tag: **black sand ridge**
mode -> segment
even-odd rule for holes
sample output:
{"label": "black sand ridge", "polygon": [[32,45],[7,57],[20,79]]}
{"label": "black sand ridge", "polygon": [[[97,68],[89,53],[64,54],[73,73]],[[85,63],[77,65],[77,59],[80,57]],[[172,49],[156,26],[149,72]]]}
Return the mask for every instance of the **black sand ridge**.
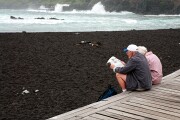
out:
{"label": "black sand ridge", "polygon": [[[122,49],[132,43],[134,44],[146,46],[150,50],[151,50],[161,59],[163,66],[163,73],[166,75],[180,69],[180,29],[174,30],[175,29],[161,30],[134,31],[136,30],[117,32],[85,32],[75,33],[76,32],[65,33],[0,33],[0,65],[1,69],[0,76],[0,120],[43,120],[86,105],[97,101],[98,97],[110,83],[120,92],[120,88],[115,78],[115,74],[105,65],[108,59],[113,55],[126,62],[127,60],[126,54],[122,52]],[[87,41],[93,43],[102,43],[97,46],[92,46],[92,44],[78,44],[82,41]],[[22,94],[22,92],[26,90],[30,92]]]}

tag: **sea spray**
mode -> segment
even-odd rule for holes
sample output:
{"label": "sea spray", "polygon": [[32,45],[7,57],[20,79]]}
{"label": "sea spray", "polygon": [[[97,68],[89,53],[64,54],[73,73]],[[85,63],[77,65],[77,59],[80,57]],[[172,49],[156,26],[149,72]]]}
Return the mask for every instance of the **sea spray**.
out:
{"label": "sea spray", "polygon": [[99,2],[93,6],[91,12],[96,13],[106,13],[106,11],[104,7],[101,3],[102,2]]}
{"label": "sea spray", "polygon": [[56,4],[54,11],[57,12],[63,12],[63,7],[65,6],[69,6],[69,4]]}

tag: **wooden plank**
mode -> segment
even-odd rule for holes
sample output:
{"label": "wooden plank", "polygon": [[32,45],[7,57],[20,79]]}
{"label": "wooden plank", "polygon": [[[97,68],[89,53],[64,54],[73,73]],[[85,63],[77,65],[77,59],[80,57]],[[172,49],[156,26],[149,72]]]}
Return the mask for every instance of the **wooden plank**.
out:
{"label": "wooden plank", "polygon": [[117,95],[118,97],[111,96],[113,97],[106,99],[107,100],[97,102],[86,106],[81,108],[76,109],[60,115],[54,117],[47,120],[51,120],[64,119],[73,118],[75,116],[80,117],[84,117],[89,115],[95,112],[103,109],[114,104],[117,104],[114,102],[118,102],[119,99],[122,99],[127,97],[131,95],[129,94],[132,92],[128,92],[124,93],[120,95],[119,94]]}
{"label": "wooden plank", "polygon": [[[121,97],[121,93],[119,97],[120,98],[111,98],[114,100],[110,101],[112,100],[108,101],[106,101],[107,103],[102,105],[103,104],[94,106],[91,108],[95,108],[92,110],[82,114],[79,114],[76,116],[83,117],[90,115],[94,113],[102,110],[114,105],[118,103],[116,102],[118,102],[131,96],[130,93],[125,94],[123,96],[123,93]],[[107,104],[108,102],[110,104]]]}
{"label": "wooden plank", "polygon": [[161,87],[159,87],[155,89],[152,89],[156,91],[157,90],[163,90],[165,92],[171,93],[175,94],[180,95],[180,91],[167,88]]}
{"label": "wooden plank", "polygon": [[79,110],[75,112],[68,112],[68,114],[65,114],[64,116],[64,114],[53,117],[47,120],[60,120],[58,119],[62,120],[72,118],[75,116],[79,117],[76,115],[81,114],[83,114],[89,112],[89,111],[93,111],[95,109],[91,108],[84,108],[86,109]]}
{"label": "wooden plank", "polygon": [[98,114],[93,114],[89,116],[91,117],[98,118],[104,120],[118,120],[111,117],[106,116]]}
{"label": "wooden plank", "polygon": [[[160,96],[167,99],[171,99],[174,100],[179,101],[180,96],[175,94],[168,93],[162,92],[158,91],[160,92],[154,93],[147,93],[147,95],[152,95],[159,96],[160,98]],[[144,95],[146,95],[145,93]]]}
{"label": "wooden plank", "polygon": [[180,81],[180,77],[176,78],[173,80],[179,83]]}
{"label": "wooden plank", "polygon": [[177,94],[173,92],[165,91],[161,89],[155,89],[157,90],[153,90],[150,92],[142,94],[140,95],[154,95],[158,96],[156,95],[164,97],[169,97],[167,98],[171,97],[171,98],[176,100],[179,101],[179,99],[180,95]]}
{"label": "wooden plank", "polygon": [[148,94],[144,94],[144,96],[151,97],[153,97],[164,100],[177,103],[180,103],[180,99],[178,97],[176,98],[166,94],[162,94],[158,93],[160,94],[146,93]]}
{"label": "wooden plank", "polygon": [[173,103],[179,104],[180,103],[179,99],[175,99],[171,97],[167,96],[160,95],[154,94],[144,94],[143,97],[147,97],[161,100]]}
{"label": "wooden plank", "polygon": [[158,85],[162,85],[170,83],[171,84],[175,84],[179,86],[180,82],[180,80],[175,78],[173,79],[171,79],[173,80],[169,82],[165,82],[161,84]]}
{"label": "wooden plank", "polygon": [[160,105],[147,102],[143,101],[130,100],[126,102],[122,102],[126,104],[130,104],[133,105],[131,103],[135,104],[138,108],[138,105],[140,108],[140,106],[144,108],[151,109],[151,110],[156,109],[155,112],[157,110],[158,112],[158,110],[163,113],[168,114],[174,115],[175,116],[180,117],[180,110],[178,109],[177,109],[170,107]]}
{"label": "wooden plank", "polygon": [[169,82],[164,84],[158,85],[161,87],[171,86],[171,88],[175,87],[179,88],[177,87],[180,87],[180,83],[178,83],[174,81],[173,82]]}
{"label": "wooden plank", "polygon": [[102,120],[104,119],[99,119],[94,117],[88,116],[84,118],[81,119],[84,120]]}
{"label": "wooden plank", "polygon": [[164,103],[161,101],[155,101],[149,100],[149,98],[144,99],[139,97],[134,97],[133,99],[127,100],[131,102],[135,101],[136,103],[136,101],[144,103],[144,102],[147,103],[159,106],[172,108],[176,109],[178,109],[176,110],[180,112],[180,106],[172,105],[171,103],[167,104],[168,103]]}
{"label": "wooden plank", "polygon": [[178,84],[179,86],[180,82],[180,78],[176,78],[172,79],[172,81],[163,83],[164,84],[169,83],[173,83],[174,82]]}
{"label": "wooden plank", "polygon": [[[180,114],[178,113],[173,112],[171,111],[167,111],[168,109],[169,108],[165,109],[163,108],[162,110],[162,108],[158,106],[159,107],[151,106],[147,106],[147,104],[143,104],[137,103],[133,102],[135,103],[131,102],[125,102],[127,103],[123,102],[124,104],[128,105],[132,105],[138,107],[144,108],[147,109],[161,113],[162,113],[175,116],[179,118],[180,118]],[[144,110],[143,112],[145,112]],[[160,113],[159,115],[161,115]]]}
{"label": "wooden plank", "polygon": [[[72,117],[64,120],[77,120],[83,119],[82,118],[76,116]],[[63,120],[64,119],[57,119],[59,120]]]}
{"label": "wooden plank", "polygon": [[178,120],[179,120],[179,117],[167,114],[162,112],[155,108],[156,109],[149,109],[148,107],[134,103],[128,102],[124,102],[117,105],[117,106],[129,109],[136,111],[142,112],[145,113],[152,115],[153,115],[169,119]]}
{"label": "wooden plank", "polygon": [[112,109],[121,111],[133,114],[143,117],[149,118],[152,119],[167,120],[171,120],[170,119],[157,116],[146,113],[145,113],[142,111],[138,111],[134,110],[121,107],[117,106],[111,106],[110,108]]}
{"label": "wooden plank", "polygon": [[167,84],[163,86],[161,86],[161,87],[169,89],[176,90],[180,91],[180,84],[179,86],[171,84]]}
{"label": "wooden plank", "polygon": [[180,74],[180,69],[164,77],[163,78],[162,82],[171,81],[171,79],[179,76]]}
{"label": "wooden plank", "polygon": [[169,100],[169,98],[176,99],[178,101],[179,101],[180,95],[174,94],[176,93],[169,92],[165,91],[167,92],[159,90],[157,92],[156,90],[153,94],[153,92],[147,93],[146,94],[158,95],[164,97],[168,97]]}
{"label": "wooden plank", "polygon": [[[118,110],[118,112],[114,110],[110,109],[106,109],[108,110],[105,110],[97,112],[97,114],[98,114],[110,117],[117,119],[125,120],[123,119],[128,120],[134,120],[136,116],[135,115],[127,114],[129,115],[125,114],[127,113],[119,112]],[[131,115],[131,119],[130,116],[130,115]]]}
{"label": "wooden plank", "polygon": [[162,99],[158,99],[161,97],[157,96],[159,97],[151,96],[141,95],[137,95],[136,97],[150,100],[155,103],[156,102],[161,102],[162,103],[171,105],[180,107],[180,104],[178,103],[173,102]]}
{"label": "wooden plank", "polygon": [[104,102],[98,104],[91,107],[98,109],[97,108],[107,105],[109,106],[109,104],[120,100],[128,97],[132,95],[130,94],[133,92],[126,91],[128,92],[121,93],[111,97],[104,100],[103,99]]}
{"label": "wooden plank", "polygon": [[142,94],[144,93],[139,93],[142,95],[147,95],[145,94],[150,95],[152,94],[153,95],[160,95],[166,97],[166,96],[174,98],[179,98],[180,96],[180,95],[176,94],[175,92],[171,92],[160,89],[155,89],[157,90],[153,90],[149,92]]}
{"label": "wooden plank", "polygon": [[179,79],[180,81],[180,73],[179,75],[175,77],[175,79]]}
{"label": "wooden plank", "polygon": [[[133,114],[132,114],[125,112],[120,111],[112,109],[109,109],[109,108],[104,111],[98,112],[99,113],[103,114],[101,113],[103,112],[113,115],[117,116],[118,118],[122,118],[123,115],[125,118],[125,120],[137,119],[138,120],[149,120],[149,118],[147,118]],[[123,118],[122,120],[124,120]]]}

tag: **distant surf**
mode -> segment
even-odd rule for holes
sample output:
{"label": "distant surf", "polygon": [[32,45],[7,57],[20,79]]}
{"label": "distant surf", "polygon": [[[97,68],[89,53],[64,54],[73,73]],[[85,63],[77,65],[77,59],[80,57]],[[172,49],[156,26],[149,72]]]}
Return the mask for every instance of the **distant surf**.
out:
{"label": "distant surf", "polygon": [[[63,6],[70,6],[67,4],[57,4],[54,9],[49,9],[42,5],[37,9],[32,9],[30,8],[22,10],[20,10],[0,9],[0,32],[20,32],[24,31],[31,32],[76,32],[99,31],[118,31],[137,30],[141,30],[164,29],[168,29],[172,28],[175,29],[180,28],[180,15],[140,15],[130,12],[126,11],[118,12],[107,12],[102,4],[99,2],[93,6],[91,10],[81,11],[75,10],[75,9],[71,11],[65,11],[63,10]],[[10,16],[17,18],[19,17],[24,19],[11,19]]]}

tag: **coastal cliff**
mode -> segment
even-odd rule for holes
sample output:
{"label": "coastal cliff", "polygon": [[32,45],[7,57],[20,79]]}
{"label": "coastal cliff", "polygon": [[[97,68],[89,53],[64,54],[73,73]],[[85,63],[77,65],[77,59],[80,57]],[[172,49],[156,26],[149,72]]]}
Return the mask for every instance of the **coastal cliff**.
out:
{"label": "coastal cliff", "polygon": [[180,0],[112,0],[102,0],[102,4],[104,5],[106,10],[109,11],[114,11],[118,12],[123,11],[128,11],[140,14],[180,14]]}
{"label": "coastal cliff", "polygon": [[70,6],[70,8],[82,10],[82,8],[89,9],[91,9],[95,3],[101,2],[104,6],[106,11],[112,12],[115,11],[115,12],[128,11],[139,14],[180,14],[180,0],[91,0],[91,1],[87,3],[87,1],[85,4],[81,4],[81,7],[77,7],[77,5],[76,3],[72,3]]}
{"label": "coastal cliff", "polygon": [[69,4],[69,7],[65,6],[63,10],[66,11],[70,11],[74,9],[79,10],[88,10],[92,9],[93,6],[99,2],[101,2],[104,6],[106,11],[113,12],[111,11],[119,12],[124,11],[128,11],[139,14],[180,14],[180,0],[54,0],[56,1],[50,0],[41,0],[37,1],[27,0],[18,0],[16,3],[16,0],[12,1],[6,0],[0,0],[0,9],[7,9],[5,8],[12,9],[16,9],[35,8],[39,8],[39,6],[43,5],[47,7],[48,8],[54,8],[56,4]]}

